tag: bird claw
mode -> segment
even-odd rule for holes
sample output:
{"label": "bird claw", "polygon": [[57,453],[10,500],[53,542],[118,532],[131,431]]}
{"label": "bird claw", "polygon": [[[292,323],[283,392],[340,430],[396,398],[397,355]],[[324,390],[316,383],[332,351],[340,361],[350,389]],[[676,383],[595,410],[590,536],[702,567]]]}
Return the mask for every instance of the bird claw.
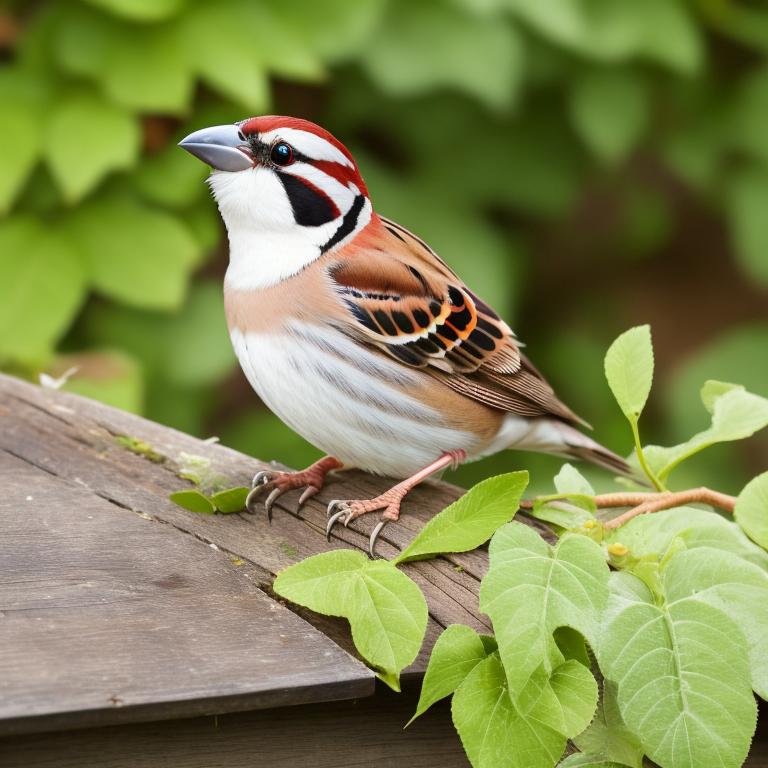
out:
{"label": "bird claw", "polygon": [[[340,500],[334,500],[329,503],[327,510],[328,518],[326,529],[326,537],[329,542],[332,530],[339,521],[346,527],[350,521],[357,516],[348,501]],[[380,533],[390,520],[384,516],[376,525],[370,535],[368,550],[371,558],[376,559],[376,546]]]}
{"label": "bird claw", "polygon": [[376,546],[379,535],[384,527],[386,526],[389,521],[387,518],[382,518],[375,526],[369,538],[369,554],[372,559],[376,559]]}

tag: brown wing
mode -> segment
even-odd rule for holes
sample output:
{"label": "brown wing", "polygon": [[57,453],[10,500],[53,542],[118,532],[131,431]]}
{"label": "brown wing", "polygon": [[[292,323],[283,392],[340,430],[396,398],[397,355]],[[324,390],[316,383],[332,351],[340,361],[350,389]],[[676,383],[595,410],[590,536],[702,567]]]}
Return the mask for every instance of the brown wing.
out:
{"label": "brown wing", "polygon": [[493,309],[472,293],[423,241],[393,222],[382,218],[382,230],[374,237],[339,255],[339,260],[330,265],[329,273],[353,321],[356,334],[407,365],[424,369],[458,392],[492,407],[525,416],[555,416],[574,423],[584,423],[560,402],[547,382],[520,352],[512,331]]}

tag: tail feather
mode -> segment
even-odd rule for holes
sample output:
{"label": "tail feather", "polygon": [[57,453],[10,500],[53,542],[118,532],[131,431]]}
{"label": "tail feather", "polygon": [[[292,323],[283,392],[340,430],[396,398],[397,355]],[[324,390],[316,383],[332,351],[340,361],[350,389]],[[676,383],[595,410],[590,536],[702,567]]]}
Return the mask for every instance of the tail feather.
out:
{"label": "tail feather", "polygon": [[630,478],[637,479],[636,473],[624,459],[588,436],[571,426],[561,422],[552,422],[557,424],[557,428],[563,440],[565,453],[573,458],[591,463]]}

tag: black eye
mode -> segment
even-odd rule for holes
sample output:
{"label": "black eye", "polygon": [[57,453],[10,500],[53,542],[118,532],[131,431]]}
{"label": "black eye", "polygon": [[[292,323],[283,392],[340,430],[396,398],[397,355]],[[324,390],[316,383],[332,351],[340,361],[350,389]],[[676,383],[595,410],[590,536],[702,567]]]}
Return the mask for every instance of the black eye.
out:
{"label": "black eye", "polygon": [[294,160],[293,151],[290,145],[284,142],[279,142],[272,147],[270,157],[272,162],[277,165],[284,166],[291,164]]}

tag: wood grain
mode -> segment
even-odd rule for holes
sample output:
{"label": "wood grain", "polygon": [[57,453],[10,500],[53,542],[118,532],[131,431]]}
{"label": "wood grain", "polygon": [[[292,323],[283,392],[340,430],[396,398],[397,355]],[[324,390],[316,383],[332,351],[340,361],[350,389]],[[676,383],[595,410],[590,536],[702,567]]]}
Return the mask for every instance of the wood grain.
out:
{"label": "wood grain", "polygon": [[361,696],[373,692],[373,674],[326,637],[259,589],[247,569],[240,569],[205,543],[165,525],[156,525],[89,492],[76,481],[67,483],[17,458],[0,452],[0,687],[0,733],[182,716]]}
{"label": "wood grain", "polygon": [[[200,516],[173,505],[167,494],[190,485],[177,474],[182,452],[206,456],[229,484],[248,484],[254,472],[270,465],[89,400],[0,376],[0,467],[3,491],[0,512],[0,687],[0,729],[47,728],[193,714],[361,695],[371,689],[371,675],[339,648],[354,656],[347,623],[277,603],[270,591],[275,573],[307,556],[338,547],[365,548],[375,517],[361,519],[327,543],[324,536],[325,506],[331,498],[369,497],[387,488],[387,481],[356,473],[338,473],[321,495],[297,512],[297,492],[279,500],[271,526],[263,514]],[[487,567],[486,553],[479,551],[404,566],[425,592],[431,614],[423,650],[403,678],[420,677],[440,628],[459,621],[486,632],[490,625],[477,606],[479,582]],[[379,551],[390,557],[403,548],[430,517],[459,495],[459,489],[433,482],[409,495],[400,524],[387,526]],[[143,440],[165,459],[158,463],[130,451],[118,440],[122,435]],[[277,647],[264,617],[285,624]],[[274,664],[274,677],[255,673]],[[325,638],[301,619],[320,629]]]}
{"label": "wood grain", "polygon": [[374,698],[321,705],[309,705],[172,722],[143,724],[51,734],[41,737],[23,736],[0,741],[0,764],[5,768],[81,768],[85,766],[108,768],[230,768],[234,766],[258,766],[262,768],[371,768],[465,768],[469,766],[451,721],[447,702],[439,704],[405,731],[403,726],[415,709],[417,697],[383,692]]}

